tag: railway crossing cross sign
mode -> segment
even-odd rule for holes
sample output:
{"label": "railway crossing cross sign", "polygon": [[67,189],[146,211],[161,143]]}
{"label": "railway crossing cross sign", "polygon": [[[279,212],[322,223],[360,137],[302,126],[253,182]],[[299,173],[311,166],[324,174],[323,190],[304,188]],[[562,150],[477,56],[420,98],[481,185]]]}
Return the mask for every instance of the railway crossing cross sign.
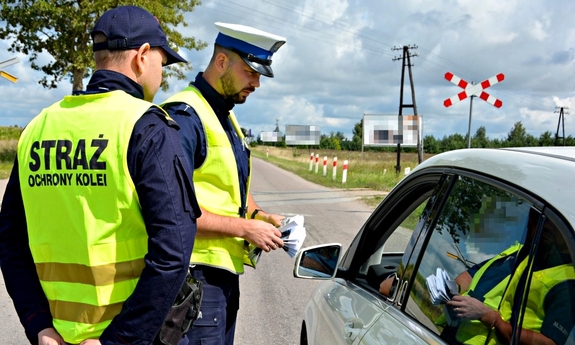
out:
{"label": "railway crossing cross sign", "polygon": [[10,59],[0,62],[0,77],[2,77],[14,83],[19,79],[15,76],[3,70],[2,69],[11,65],[15,64],[19,62],[19,57],[15,57]]}
{"label": "railway crossing cross sign", "polygon": [[502,105],[502,101],[490,95],[486,92],[484,90],[504,80],[504,74],[500,73],[478,84],[472,84],[456,76],[450,72],[445,73],[445,79],[465,90],[452,97],[445,100],[443,104],[446,108],[456,103],[465,99],[470,96],[476,96],[493,105],[499,109]]}

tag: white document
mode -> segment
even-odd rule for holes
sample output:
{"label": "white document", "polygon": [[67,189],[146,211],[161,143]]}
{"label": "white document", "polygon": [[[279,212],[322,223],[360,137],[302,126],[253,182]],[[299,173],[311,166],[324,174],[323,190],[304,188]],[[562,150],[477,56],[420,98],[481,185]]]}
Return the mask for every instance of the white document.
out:
{"label": "white document", "polygon": [[433,304],[436,305],[443,304],[451,300],[453,296],[458,294],[456,282],[450,278],[447,272],[441,268],[437,268],[435,275],[431,275],[426,278],[426,284]]}
{"label": "white document", "polygon": [[[306,236],[306,230],[304,226],[304,217],[300,214],[295,216],[287,217],[283,219],[281,225],[278,229],[282,234],[281,237],[284,243],[283,249],[285,250],[290,257],[294,257],[302,246]],[[258,263],[261,256],[262,250],[259,248],[250,244],[250,249],[248,255],[249,258],[254,265]]]}
{"label": "white document", "polygon": [[279,230],[282,234],[281,237],[284,243],[283,249],[287,252],[289,256],[293,258],[301,248],[305,239],[306,235],[306,230],[304,226],[304,217],[301,215],[290,217],[286,217],[282,222],[282,226],[280,226]]}

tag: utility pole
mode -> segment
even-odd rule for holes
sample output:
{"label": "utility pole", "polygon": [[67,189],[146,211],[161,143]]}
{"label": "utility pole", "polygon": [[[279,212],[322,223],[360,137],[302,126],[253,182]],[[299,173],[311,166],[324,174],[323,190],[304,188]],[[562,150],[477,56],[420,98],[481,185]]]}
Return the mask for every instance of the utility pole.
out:
{"label": "utility pole", "polygon": [[[569,113],[564,111],[570,109],[566,107],[556,107],[554,113],[559,113],[559,116],[557,129],[555,137],[555,141],[554,145],[557,146],[559,138],[563,140],[563,146],[565,146],[565,128],[564,115],[566,114],[568,115]],[[562,125],[562,135],[563,136],[559,137],[559,130],[561,123]]]}
{"label": "utility pole", "polygon": [[[477,96],[471,94],[470,99],[469,120],[468,127],[468,134],[467,132],[468,140],[468,146],[466,147],[470,148],[471,146],[471,132],[472,114],[472,110],[473,98]],[[470,84],[474,85],[474,81]]]}
{"label": "utility pole", "polygon": [[[276,119],[276,124],[274,132],[278,133],[280,132],[279,127],[279,119]],[[274,146],[277,146],[277,142],[274,142]],[[281,145],[280,146],[281,148]]]}
{"label": "utility pole", "polygon": [[[418,48],[416,45],[405,45],[402,47],[393,47],[392,50],[397,51],[401,50],[403,52],[401,57],[396,57],[392,58],[392,61],[402,60],[402,69],[400,91],[400,95],[399,116],[401,117],[403,113],[403,108],[413,108],[413,115],[418,116],[417,110],[413,80],[411,67],[413,66],[411,63],[411,57],[415,57],[419,55],[417,52],[411,53],[410,50],[414,50]],[[408,69],[409,79],[410,83],[412,100],[412,104],[404,104],[403,101],[405,70],[406,66]],[[419,138],[419,130],[418,133],[418,143],[417,147],[419,164],[423,161],[423,155],[422,138]],[[401,144],[397,143],[397,158],[396,173],[400,173],[401,167],[400,158]]]}

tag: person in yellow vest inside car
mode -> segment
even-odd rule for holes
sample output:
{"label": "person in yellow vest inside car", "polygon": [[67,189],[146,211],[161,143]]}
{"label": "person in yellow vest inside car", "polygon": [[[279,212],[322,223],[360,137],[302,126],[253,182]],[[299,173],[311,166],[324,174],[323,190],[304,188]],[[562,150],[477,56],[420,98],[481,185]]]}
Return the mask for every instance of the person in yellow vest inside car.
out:
{"label": "person in yellow vest inside car", "polygon": [[[192,174],[180,143],[177,124],[159,107],[151,103],[162,81],[162,66],[187,61],[171,49],[158,20],[149,12],[137,6],[122,6],[107,11],[98,19],[91,33],[95,55],[96,69],[85,91],[68,96],[46,108],[28,124],[21,136],[14,166],[5,192],[0,215],[0,263],[7,289],[30,343],[43,345],[84,344],[152,344],[185,283],[196,230],[196,219],[201,214],[190,179]],[[180,336],[182,345],[188,340]]]}
{"label": "person in yellow vest inside car", "polygon": [[203,73],[199,73],[189,87],[166,100],[162,106],[181,126],[181,140],[189,161],[193,162],[194,180],[198,201],[202,210],[202,216],[198,221],[198,232],[191,261],[193,276],[203,282],[202,318],[195,323],[188,333],[191,344],[233,344],[237,313],[239,306],[239,275],[244,272],[244,265],[255,266],[247,254],[249,248],[255,246],[267,252],[283,247],[278,227],[283,217],[265,212],[256,204],[250,192],[251,164],[250,152],[244,140],[243,134],[232,110],[235,104],[242,104],[253,91],[260,86],[260,76],[273,77],[272,56],[285,42],[285,38],[250,27],[236,24],[216,23],[219,33],[215,41],[214,51],[208,66]]}
{"label": "person in yellow vest inside car", "polygon": [[[528,263],[532,261],[532,272],[519,341],[520,344],[565,344],[575,324],[575,299],[570,292],[575,290],[575,270],[565,240],[557,228],[549,219],[545,221],[535,253],[530,252],[536,233],[540,213],[531,208],[529,215],[525,244],[515,244],[499,254],[462,272],[455,279],[460,295],[456,295],[446,304],[452,309],[457,320],[457,325],[448,325],[444,316],[435,323],[443,327],[440,337],[449,344],[455,345],[462,344],[509,344],[513,333],[512,324],[516,322],[518,309],[523,303],[517,300],[526,284]],[[392,274],[380,283],[379,292],[388,297],[392,297],[398,280],[396,275]]]}
{"label": "person in yellow vest inside car", "polygon": [[[575,271],[565,240],[557,228],[549,219],[545,221],[535,253],[529,253],[529,247],[535,235],[536,224],[530,216],[527,236],[528,240],[524,246],[519,245],[491,259],[486,264],[478,264],[479,268],[472,277],[468,270],[462,273],[455,279],[464,293],[455,296],[447,304],[453,308],[456,316],[462,319],[455,336],[458,342],[464,344],[509,344],[513,335],[512,322],[517,319],[518,307],[522,303],[518,300],[526,284],[526,276],[530,259],[533,265],[524,315],[519,344],[565,344],[571,330],[575,324],[575,310],[573,310],[575,282]],[[506,262],[514,262],[503,280],[487,291],[478,293],[477,288],[478,282],[485,279],[486,273],[497,265],[504,267]]]}
{"label": "person in yellow vest inside car", "polygon": [[[526,304],[525,312],[521,325],[519,344],[565,344],[571,330],[575,323],[575,301],[572,296],[572,292],[575,287],[575,272],[570,255],[563,236],[550,220],[546,218],[535,253],[528,251],[534,239],[537,226],[537,213],[531,210],[529,220],[526,245],[515,245],[502,253],[461,273],[456,279],[462,293],[453,297],[452,301],[447,302],[461,322],[457,328],[452,330],[447,327],[442,334],[443,339],[451,339],[453,344],[509,344],[513,334],[512,324],[516,322],[520,304]],[[528,266],[531,261],[533,272],[529,282],[526,302],[518,301],[527,283]]]}

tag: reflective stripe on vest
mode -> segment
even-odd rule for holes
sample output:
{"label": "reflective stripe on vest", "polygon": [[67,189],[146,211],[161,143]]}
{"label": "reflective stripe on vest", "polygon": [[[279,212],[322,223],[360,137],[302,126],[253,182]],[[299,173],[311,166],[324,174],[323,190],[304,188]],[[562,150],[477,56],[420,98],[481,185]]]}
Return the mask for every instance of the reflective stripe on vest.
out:
{"label": "reflective stripe on vest", "polygon": [[144,266],[144,256],[147,252],[147,235],[134,185],[127,167],[127,149],[134,125],[152,104],[132,97],[121,90],[98,94],[69,96],[45,109],[25,127],[18,145],[19,176],[27,222],[30,248],[42,287],[49,302],[54,326],[67,343],[79,343],[88,338],[98,338],[114,317],[120,312],[123,302],[132,294]]}
{"label": "reflective stripe on vest", "polygon": [[[239,217],[239,210],[243,203],[247,204],[247,200],[241,200],[240,188],[235,156],[229,139],[214,111],[197,88],[190,86],[168,99],[162,104],[176,103],[186,103],[192,107],[201,120],[206,138],[207,152],[204,164],[194,171],[193,178],[197,199],[200,206],[209,212],[219,215],[231,217]],[[248,249],[243,238],[233,237],[210,239],[196,237],[191,259],[191,264],[202,264],[221,268],[237,274],[243,273],[246,253]],[[243,139],[243,135],[238,125],[234,114],[230,111],[229,118],[238,136]],[[251,176],[251,158],[246,191],[246,198],[249,191]]]}

